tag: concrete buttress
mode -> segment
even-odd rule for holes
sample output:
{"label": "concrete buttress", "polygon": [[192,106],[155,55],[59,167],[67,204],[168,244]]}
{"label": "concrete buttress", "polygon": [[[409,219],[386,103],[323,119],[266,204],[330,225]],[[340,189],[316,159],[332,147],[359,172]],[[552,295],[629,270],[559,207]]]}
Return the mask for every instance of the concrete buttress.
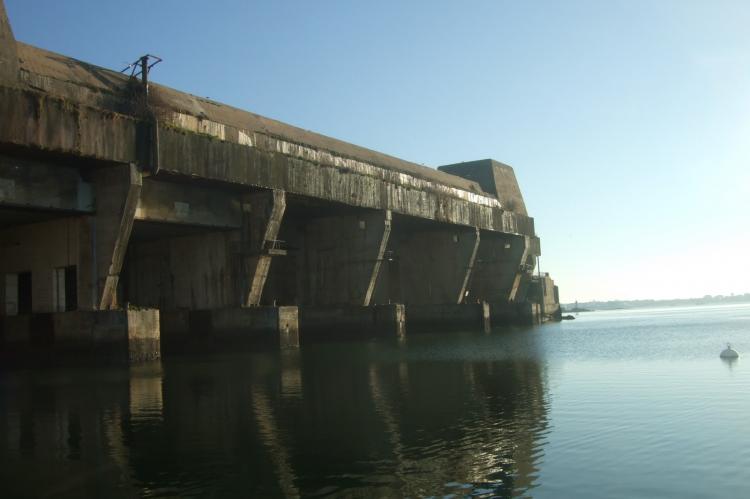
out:
{"label": "concrete buttress", "polygon": [[243,302],[245,306],[258,306],[260,302],[273,257],[283,255],[284,251],[277,247],[277,239],[286,208],[286,200],[285,193],[280,190],[274,190],[248,194],[243,200],[243,253],[244,267],[247,283]]}
{"label": "concrete buttress", "polygon": [[508,302],[515,302],[517,298],[523,276],[528,274],[527,261],[529,257],[531,248],[531,238],[527,236],[522,239],[524,239],[524,243],[522,255],[520,260],[520,264],[514,278],[508,298]]}
{"label": "concrete buttress", "polygon": [[94,309],[109,310],[118,308],[117,289],[124,259],[130,238],[142,187],[142,176],[134,164],[98,168],[93,172],[96,201],[96,215],[91,218],[91,249],[92,267],[95,271],[94,276],[95,283],[92,287],[95,293],[93,297]]}
{"label": "concrete buttress", "polygon": [[[382,230],[376,256],[369,279],[363,302],[363,306],[369,306],[377,283],[383,260],[390,236],[391,230],[392,216],[390,210],[386,210],[382,219]],[[380,229],[380,217],[373,220],[376,229]]]}

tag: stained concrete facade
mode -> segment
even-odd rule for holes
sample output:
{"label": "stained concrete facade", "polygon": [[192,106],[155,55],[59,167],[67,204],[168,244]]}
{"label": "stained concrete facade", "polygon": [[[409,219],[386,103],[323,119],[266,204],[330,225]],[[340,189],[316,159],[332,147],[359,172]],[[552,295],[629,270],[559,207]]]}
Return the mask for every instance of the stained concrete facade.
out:
{"label": "stained concrete facade", "polygon": [[2,315],[9,316],[80,311],[159,310],[171,333],[196,329],[203,319],[207,328],[220,332],[258,324],[289,324],[260,310],[264,307],[299,307],[299,330],[304,337],[306,316],[311,330],[338,315],[349,328],[353,317],[363,317],[363,329],[381,312],[369,312],[369,307],[400,306],[387,322],[402,334],[409,307],[454,306],[483,304],[500,309],[526,306],[528,284],[541,246],[511,167],[489,160],[448,166],[434,170],[162,86],[149,83],[15,41],[0,0],[0,247]]}

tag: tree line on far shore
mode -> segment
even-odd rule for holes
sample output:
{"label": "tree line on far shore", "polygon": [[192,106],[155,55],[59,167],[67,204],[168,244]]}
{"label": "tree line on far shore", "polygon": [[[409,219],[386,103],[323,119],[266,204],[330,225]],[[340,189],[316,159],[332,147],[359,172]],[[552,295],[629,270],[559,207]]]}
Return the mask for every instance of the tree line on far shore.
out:
{"label": "tree line on far shore", "polygon": [[585,312],[599,310],[610,310],[653,307],[688,306],[695,305],[708,305],[742,303],[750,303],[750,293],[743,294],[721,295],[707,295],[701,298],[655,300],[651,299],[631,300],[593,301],[562,304],[562,312]]}

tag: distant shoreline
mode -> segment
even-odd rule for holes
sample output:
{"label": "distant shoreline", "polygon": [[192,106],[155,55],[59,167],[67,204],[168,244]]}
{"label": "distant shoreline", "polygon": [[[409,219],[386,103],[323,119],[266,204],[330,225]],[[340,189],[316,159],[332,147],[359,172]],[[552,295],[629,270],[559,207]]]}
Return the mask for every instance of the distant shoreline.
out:
{"label": "distant shoreline", "polygon": [[750,293],[746,293],[741,295],[725,296],[705,296],[701,298],[655,300],[643,299],[645,300],[627,300],[597,301],[569,303],[565,303],[561,305],[563,313],[590,312],[600,310],[616,310],[645,308],[690,306],[732,304],[750,303]]}

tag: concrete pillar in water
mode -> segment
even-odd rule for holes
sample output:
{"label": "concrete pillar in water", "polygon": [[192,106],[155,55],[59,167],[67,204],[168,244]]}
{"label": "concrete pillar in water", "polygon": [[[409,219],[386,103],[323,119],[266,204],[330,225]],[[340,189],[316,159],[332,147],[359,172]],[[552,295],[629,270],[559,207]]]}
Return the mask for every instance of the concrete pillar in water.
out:
{"label": "concrete pillar in water", "polygon": [[243,226],[242,230],[244,270],[247,280],[244,292],[243,302],[244,306],[256,306],[260,304],[264,286],[267,279],[273,256],[284,256],[284,250],[278,248],[277,242],[279,232],[286,208],[286,201],[285,192],[278,190],[274,190],[245,195],[243,202]]}

